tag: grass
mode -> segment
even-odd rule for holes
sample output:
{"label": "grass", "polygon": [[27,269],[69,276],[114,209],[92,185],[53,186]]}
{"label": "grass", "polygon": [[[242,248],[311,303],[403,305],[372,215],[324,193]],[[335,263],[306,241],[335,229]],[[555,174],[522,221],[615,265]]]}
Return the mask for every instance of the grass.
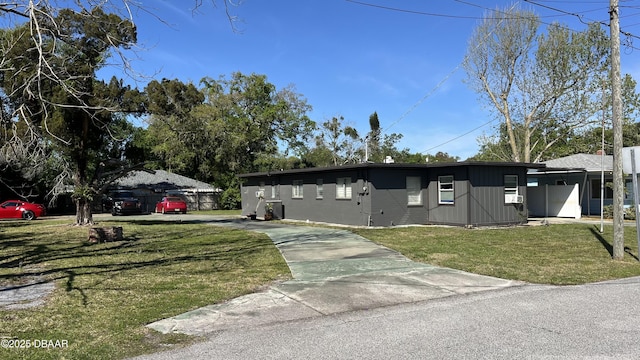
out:
{"label": "grass", "polygon": [[562,285],[587,283],[640,275],[640,263],[637,259],[638,250],[637,246],[636,229],[632,227],[625,227],[625,255],[622,261],[612,261],[613,226],[605,227],[602,235],[596,226],[588,224],[559,224],[550,226],[485,229],[468,229],[449,227],[411,227],[380,229],[353,229],[354,232],[366,238],[395,250],[415,261],[496,277],[538,283]]}
{"label": "grass", "polygon": [[179,335],[163,335],[144,327],[148,323],[251,292],[277,279],[291,278],[289,270],[277,249],[266,235],[200,224],[141,221],[101,221],[100,226],[123,226],[125,241],[97,244],[88,244],[88,228],[69,226],[68,221],[39,220],[31,222],[0,222],[0,286],[18,285],[33,281],[54,281],[57,285],[44,306],[21,310],[0,310],[0,336],[24,340],[31,339],[66,340],[69,347],[61,349],[0,349],[0,359],[118,359],[189,344],[195,338]]}
{"label": "grass", "polygon": [[[40,220],[29,222],[0,222],[0,286],[18,285],[36,281],[53,281],[57,286],[41,307],[19,310],[0,309],[0,336],[23,339],[67,340],[68,349],[0,349],[0,359],[119,359],[185,345],[199,339],[183,335],[163,335],[144,327],[148,323],[255,291],[275,280],[290,278],[289,269],[270,239],[265,235],[195,223],[170,223],[163,221],[135,221],[124,217],[117,220],[102,221],[98,226],[123,226],[125,241],[99,244],[88,244],[88,228],[69,226],[69,220]],[[451,227],[398,227],[382,229],[351,229],[357,234],[398,251],[413,260],[502,278],[549,284],[578,284],[640,275],[635,227],[625,227],[625,258],[621,261],[611,260],[613,238],[611,225],[601,235],[596,226],[587,224],[568,224],[548,226],[487,229],[467,229]]]}

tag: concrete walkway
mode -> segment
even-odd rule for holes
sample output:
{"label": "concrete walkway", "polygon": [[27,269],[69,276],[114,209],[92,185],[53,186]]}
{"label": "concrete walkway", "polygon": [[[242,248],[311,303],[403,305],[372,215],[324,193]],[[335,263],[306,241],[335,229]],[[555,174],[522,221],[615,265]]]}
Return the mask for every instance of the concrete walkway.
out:
{"label": "concrete walkway", "polygon": [[475,292],[500,289],[524,284],[519,282],[478,275],[414,262],[396,252],[344,230],[302,226],[234,219],[221,219],[212,221],[213,225],[226,226],[265,233],[270,237],[281,252],[291,270],[294,279],[272,285],[268,290],[240,297],[221,304],[207,306],[190,312],[149,324],[147,326],[163,333],[182,333],[194,335],[202,335],[230,328],[261,325],[359,310],[363,310]]}

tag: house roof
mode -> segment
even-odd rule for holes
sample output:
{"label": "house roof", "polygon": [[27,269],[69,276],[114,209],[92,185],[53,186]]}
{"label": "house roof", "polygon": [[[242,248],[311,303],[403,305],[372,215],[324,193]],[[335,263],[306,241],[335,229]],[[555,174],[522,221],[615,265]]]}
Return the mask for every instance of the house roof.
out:
{"label": "house roof", "polygon": [[582,169],[586,170],[588,172],[601,172],[604,164],[604,171],[613,171],[613,156],[611,155],[581,154],[575,154],[568,156],[543,162],[548,168]]}
{"label": "house roof", "polygon": [[450,162],[446,163],[417,164],[395,163],[365,163],[339,166],[325,167],[318,167],[298,169],[282,170],[277,170],[269,172],[261,172],[241,174],[237,177],[244,178],[259,177],[268,175],[279,174],[317,173],[346,170],[374,168],[401,169],[422,169],[448,167],[477,166],[490,167],[521,167],[537,169],[545,167],[547,165],[539,163],[537,164],[532,163],[510,162]]}
{"label": "house roof", "polygon": [[180,175],[162,170],[156,170],[152,172],[142,171],[132,171],[128,176],[118,179],[115,183],[118,187],[135,188],[143,187],[154,188],[154,187],[161,188],[186,189],[198,191],[214,191],[218,190],[210,184]]}

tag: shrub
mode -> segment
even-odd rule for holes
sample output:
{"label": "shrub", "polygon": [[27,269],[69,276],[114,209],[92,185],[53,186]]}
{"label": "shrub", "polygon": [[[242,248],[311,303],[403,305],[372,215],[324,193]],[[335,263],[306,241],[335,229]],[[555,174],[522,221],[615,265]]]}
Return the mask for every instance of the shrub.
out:
{"label": "shrub", "polygon": [[228,210],[239,209],[241,204],[241,198],[240,189],[235,187],[230,187],[221,194],[220,201],[220,205],[222,209]]}
{"label": "shrub", "polygon": [[[625,209],[624,218],[630,220],[635,220],[636,218],[636,211],[635,206],[630,207]],[[603,210],[603,217],[607,219],[612,219],[613,217],[613,205],[606,205]]]}
{"label": "shrub", "polygon": [[607,219],[612,219],[613,217],[613,205],[605,205],[603,209],[603,217]]}

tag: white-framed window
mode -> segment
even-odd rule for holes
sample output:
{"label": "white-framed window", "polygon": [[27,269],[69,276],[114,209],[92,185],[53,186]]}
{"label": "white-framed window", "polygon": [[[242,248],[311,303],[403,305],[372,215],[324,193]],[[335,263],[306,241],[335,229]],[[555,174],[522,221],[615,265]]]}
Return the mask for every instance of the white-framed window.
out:
{"label": "white-framed window", "polygon": [[293,180],[292,185],[292,198],[303,198],[303,181],[301,180]]}
{"label": "white-framed window", "polygon": [[336,181],[336,199],[352,199],[351,178],[349,177],[345,177],[343,178],[337,178]]}
{"label": "white-framed window", "polygon": [[421,177],[417,176],[407,176],[406,179],[407,201],[407,205],[422,205],[422,196],[421,181]]}
{"label": "white-framed window", "polygon": [[438,198],[440,204],[454,204],[455,195],[454,194],[454,178],[451,174],[446,176],[438,176]]}
{"label": "white-framed window", "polygon": [[317,179],[316,184],[316,199],[323,199],[323,179]]}
{"label": "white-framed window", "polygon": [[274,199],[278,197],[277,185],[275,179],[271,184],[271,198]]}
{"label": "white-framed window", "polygon": [[505,195],[512,195],[517,196],[518,194],[518,176],[516,175],[505,175],[504,178],[504,183]]}

